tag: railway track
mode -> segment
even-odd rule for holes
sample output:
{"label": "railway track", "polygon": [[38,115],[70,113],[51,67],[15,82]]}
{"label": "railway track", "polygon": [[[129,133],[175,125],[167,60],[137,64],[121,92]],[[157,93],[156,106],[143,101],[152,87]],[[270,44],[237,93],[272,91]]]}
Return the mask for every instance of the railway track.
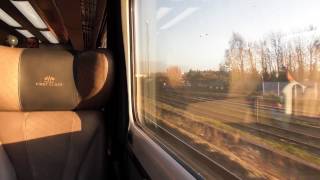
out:
{"label": "railway track", "polygon": [[[193,143],[199,143],[194,146],[198,153],[204,154],[208,161],[209,160],[224,166],[225,168],[232,169],[232,172],[244,179],[256,179],[249,175],[251,173],[244,173],[243,168],[249,170],[253,170],[250,168],[248,169],[240,165],[240,169],[237,169],[237,166],[233,167],[230,167],[230,162],[222,160],[226,159],[230,160],[229,152],[230,153],[241,158],[240,164],[243,162],[249,163],[253,167],[258,167],[253,169],[259,170],[259,167],[264,167],[268,169],[261,168],[261,172],[265,173],[269,176],[265,176],[257,179],[270,179],[269,175],[276,177],[284,177],[288,178],[288,172],[292,173],[290,177],[294,178],[301,177],[308,177],[312,179],[317,179],[319,170],[318,166],[310,164],[310,162],[296,157],[296,156],[289,155],[271,147],[263,145],[258,144],[253,141],[247,141],[246,137],[239,137],[243,140],[237,141],[233,141],[232,138],[223,135],[226,139],[227,142],[229,140],[231,144],[226,142],[226,146],[219,143],[216,144],[204,137],[200,137],[205,140],[207,139],[210,145],[206,145],[190,136],[191,139],[185,140],[185,144],[193,146]],[[148,115],[146,116],[155,126],[162,125],[166,120],[157,116],[153,113],[147,112]],[[251,153],[242,154],[240,149],[244,149],[242,148],[248,149],[258,156],[259,160],[266,163],[261,164],[257,161],[251,158],[245,158],[253,156],[249,154]],[[176,130],[171,127],[165,127],[164,129],[171,132],[174,131],[173,135],[176,136],[178,132],[175,131],[180,129],[180,123],[176,123]],[[214,145],[218,145],[218,149],[212,150],[211,142]],[[185,131],[189,131],[190,135],[195,132],[186,127]],[[194,122],[196,127],[198,122],[193,119],[191,122]],[[182,137],[178,134],[179,138],[177,139],[184,139],[184,134]],[[170,121],[175,123],[175,117]],[[221,131],[216,127],[212,127],[218,131]],[[193,123],[189,124],[190,125],[185,125],[191,127]],[[203,136],[197,133],[196,136]],[[234,150],[233,146],[238,146]],[[205,175],[207,172],[200,173]],[[231,163],[231,165],[236,165],[235,163]],[[177,146],[176,143],[172,146]],[[221,149],[222,147],[227,149]],[[216,153],[213,156],[212,153]],[[262,154],[261,158],[259,154]],[[210,168],[208,172],[211,172]],[[221,139],[219,138],[213,138],[216,139]],[[181,150],[179,148],[179,153]],[[216,132],[213,133],[216,135]],[[195,161],[197,162],[197,158]],[[206,169],[208,168],[206,165]]]}
{"label": "railway track", "polygon": [[[204,107],[198,108],[200,107],[193,107],[195,112],[199,112],[198,115],[204,116],[208,118],[213,118],[221,121],[241,130],[248,132],[256,136],[267,138],[278,141],[284,142],[290,144],[307,151],[315,155],[320,156],[320,138],[318,137],[308,135],[298,132],[288,130],[266,124],[259,123],[251,124],[238,123],[242,121],[239,117],[232,113],[224,113],[220,111],[213,111],[213,108],[208,109]],[[170,97],[170,104],[175,103],[175,107],[181,107],[182,102],[178,102]],[[176,113],[167,109],[163,109],[169,113]],[[162,102],[167,104],[168,100],[163,99]],[[158,106],[159,110],[163,108]]]}
{"label": "railway track", "polygon": [[[172,91],[166,91],[164,95],[162,96],[180,97],[186,99],[186,98],[190,100],[190,102],[209,101],[215,101],[224,102],[227,104],[237,106],[234,108],[238,108],[244,106],[250,106],[250,108],[255,110],[259,109],[261,111],[272,111],[273,114],[283,116],[284,110],[285,109],[281,109],[266,105],[259,105],[259,107],[257,107],[252,103],[245,100],[240,100],[234,101],[234,98],[227,98],[230,100],[217,99],[218,96],[215,97],[213,93],[213,97],[206,96],[206,97],[195,95],[197,94],[192,92],[190,96],[182,96],[183,93],[180,93]],[[320,131],[320,121],[316,118],[312,118],[300,117],[290,116],[290,121],[285,121],[286,123],[290,123],[294,124],[318,127],[319,133]],[[275,115],[274,119],[281,121],[282,120],[276,117]],[[238,97],[247,98],[244,96],[240,96]]]}
{"label": "railway track", "polygon": [[[259,114],[258,118],[261,119],[265,120],[265,123],[278,127],[282,127],[284,129],[301,132],[301,133],[308,134],[313,136],[320,137],[320,129],[320,124],[317,123],[319,126],[311,125],[308,121],[301,119],[292,118],[288,119],[289,118],[285,115],[280,113],[276,113],[271,110],[272,109],[264,110],[248,104],[229,102],[231,101],[225,100],[207,99],[207,101],[211,101],[212,105],[221,106],[221,104],[230,112],[243,114],[249,112],[247,111],[257,112],[257,109]],[[170,100],[177,100],[181,103],[185,105],[190,105],[187,103],[194,103],[199,102],[199,99],[198,99],[194,97],[186,97],[179,95],[172,96],[170,95],[168,96],[160,96],[160,98],[166,98],[170,99],[166,102],[171,104]],[[188,102],[184,101],[185,99],[189,99]],[[269,116],[271,115],[272,117]]]}
{"label": "railway track", "polygon": [[[280,114],[276,117],[271,117],[267,114],[262,111],[262,113],[260,110],[258,119],[255,118],[256,122],[270,126],[274,126],[274,127],[288,131],[292,131],[297,132],[301,134],[306,134],[310,136],[311,137],[320,137],[320,128],[318,127],[305,125],[303,124],[298,124],[294,122],[281,120],[281,116]],[[227,101],[223,101],[218,100],[210,102],[217,107],[219,107],[223,106],[223,108],[227,110],[228,115],[232,114],[237,115],[238,113],[240,117],[241,117],[249,111],[253,110],[247,105],[242,104],[241,106],[234,106],[234,104],[229,105],[231,104]],[[176,103],[175,105],[177,105],[181,107],[180,105],[184,106],[189,105],[189,104],[183,101],[178,98],[170,97],[159,97],[166,100],[164,101],[167,103],[177,102]],[[201,107],[201,109],[197,108],[198,110],[203,111],[213,111],[217,109],[210,107]],[[240,122],[244,120],[239,118]],[[193,106],[192,109],[196,108],[196,106]],[[215,113],[217,113],[216,110]],[[251,114],[254,115],[256,114]],[[313,133],[310,132],[315,132]]]}

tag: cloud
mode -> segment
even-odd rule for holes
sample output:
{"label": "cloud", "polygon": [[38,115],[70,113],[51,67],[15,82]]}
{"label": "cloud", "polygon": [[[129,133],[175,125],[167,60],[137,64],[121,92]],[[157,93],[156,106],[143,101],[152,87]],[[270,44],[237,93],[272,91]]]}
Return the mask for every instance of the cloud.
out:
{"label": "cloud", "polygon": [[198,10],[200,8],[194,7],[196,8],[187,8],[181,13],[168,22],[162,26],[161,25],[160,30],[164,30],[169,28],[175,25],[180,22],[184,19],[186,18]]}

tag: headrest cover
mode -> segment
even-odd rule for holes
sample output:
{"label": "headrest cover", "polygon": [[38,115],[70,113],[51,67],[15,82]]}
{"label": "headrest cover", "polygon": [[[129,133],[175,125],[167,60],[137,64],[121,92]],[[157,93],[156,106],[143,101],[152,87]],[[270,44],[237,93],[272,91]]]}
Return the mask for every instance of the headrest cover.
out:
{"label": "headrest cover", "polygon": [[75,57],[69,52],[64,50],[50,49],[20,49],[4,47],[0,46],[0,80],[3,84],[0,87],[0,110],[10,110],[14,111],[21,110],[29,111],[48,110],[61,110],[84,109],[95,109],[100,107],[105,103],[110,92],[112,81],[112,64],[110,55],[105,51],[90,51],[84,52]]}

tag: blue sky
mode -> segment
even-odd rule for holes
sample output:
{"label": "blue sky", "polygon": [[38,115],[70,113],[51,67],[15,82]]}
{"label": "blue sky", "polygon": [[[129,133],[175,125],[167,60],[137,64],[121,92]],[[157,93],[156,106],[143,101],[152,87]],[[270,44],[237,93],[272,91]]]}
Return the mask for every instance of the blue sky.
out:
{"label": "blue sky", "polygon": [[149,57],[151,69],[158,71],[172,65],[179,65],[183,70],[194,69],[216,69],[221,62],[223,62],[224,53],[233,32],[239,33],[248,41],[259,41],[272,32],[280,32],[289,35],[302,32],[311,25],[320,28],[320,0],[139,0],[136,9],[137,45],[137,51],[138,59],[144,61],[148,55],[145,51],[149,51]]}

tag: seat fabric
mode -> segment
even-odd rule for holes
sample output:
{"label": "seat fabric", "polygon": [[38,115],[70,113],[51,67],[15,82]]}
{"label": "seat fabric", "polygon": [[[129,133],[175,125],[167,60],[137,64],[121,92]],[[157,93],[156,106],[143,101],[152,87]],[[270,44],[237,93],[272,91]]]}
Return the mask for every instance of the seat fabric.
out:
{"label": "seat fabric", "polygon": [[54,180],[87,179],[102,179],[104,170],[105,146],[104,139],[105,135],[103,123],[103,117],[101,113],[93,111],[88,111],[68,112],[58,111],[56,112],[0,112],[0,140],[4,149],[8,156],[15,170],[17,179],[25,180],[35,180],[50,179]]}
{"label": "seat fabric", "polygon": [[65,50],[53,49],[25,49],[11,48],[0,46],[0,169],[0,180],[70,180],[105,179],[106,157],[106,120],[103,108],[109,96],[112,84],[113,70],[112,59],[107,51],[103,50],[88,51],[77,54],[73,54]]}

